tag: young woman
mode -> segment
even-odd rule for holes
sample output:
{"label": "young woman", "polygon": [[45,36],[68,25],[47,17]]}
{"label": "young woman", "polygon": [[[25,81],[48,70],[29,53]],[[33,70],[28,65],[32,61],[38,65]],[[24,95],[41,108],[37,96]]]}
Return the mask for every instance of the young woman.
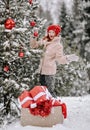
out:
{"label": "young woman", "polygon": [[38,47],[43,45],[43,51],[44,49],[43,55],[41,59],[39,67],[40,79],[40,84],[44,86],[48,86],[47,87],[49,91],[52,95],[52,96],[56,97],[54,90],[55,86],[54,87],[55,81],[55,77],[57,66],[56,67],[56,62],[58,62],[60,64],[67,64],[73,61],[77,61],[78,60],[78,56],[74,55],[76,54],[68,55],[64,55],[63,52],[63,47],[61,43],[60,45],[60,39],[59,35],[61,31],[61,27],[58,25],[50,25],[47,29],[47,36],[46,36],[42,39],[39,41],[38,41],[34,39],[31,40],[30,44],[31,48],[38,48]]}

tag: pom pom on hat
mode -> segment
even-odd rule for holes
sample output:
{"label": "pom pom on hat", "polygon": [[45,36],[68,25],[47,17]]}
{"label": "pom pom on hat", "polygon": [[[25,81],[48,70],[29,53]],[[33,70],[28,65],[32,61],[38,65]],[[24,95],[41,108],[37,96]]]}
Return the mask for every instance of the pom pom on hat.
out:
{"label": "pom pom on hat", "polygon": [[53,30],[56,34],[57,36],[61,31],[61,27],[58,25],[51,25],[47,28],[47,32],[50,32],[48,31]]}

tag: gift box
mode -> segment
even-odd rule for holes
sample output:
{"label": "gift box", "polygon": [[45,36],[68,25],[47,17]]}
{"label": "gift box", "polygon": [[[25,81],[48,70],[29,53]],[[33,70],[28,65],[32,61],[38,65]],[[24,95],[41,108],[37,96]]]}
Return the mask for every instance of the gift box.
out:
{"label": "gift box", "polygon": [[50,97],[52,97],[48,90],[46,86],[35,86],[34,88],[30,90],[30,94],[35,102],[38,104],[39,103],[50,99]]}
{"label": "gift box", "polygon": [[51,96],[51,95],[48,90],[46,86],[35,86],[34,88],[29,91],[26,91],[26,90],[18,97],[20,105],[21,105],[21,124],[22,126],[31,125],[35,126],[50,127],[56,124],[62,124],[64,119],[67,117],[67,111],[66,104],[61,102],[61,101]]}
{"label": "gift box", "polygon": [[58,124],[62,124],[64,120],[64,117],[62,113],[62,107],[60,106],[56,106],[58,107],[52,107],[51,109],[51,113],[47,116],[43,117],[39,115],[37,116],[34,115],[30,113],[29,109],[27,108],[21,108],[21,120],[20,121],[22,126],[32,125],[33,126],[48,127],[52,127],[54,125]]}
{"label": "gift box", "polygon": [[21,95],[18,97],[18,101],[21,107],[24,108],[29,108],[31,106],[29,105],[33,103],[33,100],[29,92],[30,91],[24,90],[26,91],[23,91]]}

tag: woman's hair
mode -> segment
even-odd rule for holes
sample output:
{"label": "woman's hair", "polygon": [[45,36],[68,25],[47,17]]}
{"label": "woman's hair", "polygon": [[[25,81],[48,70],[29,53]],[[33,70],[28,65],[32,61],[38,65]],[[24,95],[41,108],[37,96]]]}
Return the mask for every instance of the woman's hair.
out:
{"label": "woman's hair", "polygon": [[48,42],[52,40],[50,39],[49,35],[48,35],[44,37],[43,40],[47,40]]}

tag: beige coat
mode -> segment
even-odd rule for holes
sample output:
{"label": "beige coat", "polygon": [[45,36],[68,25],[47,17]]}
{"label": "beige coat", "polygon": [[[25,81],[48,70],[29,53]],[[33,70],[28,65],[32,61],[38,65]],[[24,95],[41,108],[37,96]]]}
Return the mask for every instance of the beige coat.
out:
{"label": "beige coat", "polygon": [[41,60],[39,67],[39,72],[42,74],[48,75],[52,75],[56,74],[56,68],[57,70],[56,62],[58,62],[60,64],[66,64],[68,63],[67,59],[67,55],[64,55],[63,52],[63,47],[61,43],[60,45],[60,37],[55,37],[52,41],[48,42],[44,40],[42,40],[38,42],[34,40],[32,40],[31,44],[30,42],[31,48],[37,48],[42,45],[44,45],[44,52],[42,57]]}

